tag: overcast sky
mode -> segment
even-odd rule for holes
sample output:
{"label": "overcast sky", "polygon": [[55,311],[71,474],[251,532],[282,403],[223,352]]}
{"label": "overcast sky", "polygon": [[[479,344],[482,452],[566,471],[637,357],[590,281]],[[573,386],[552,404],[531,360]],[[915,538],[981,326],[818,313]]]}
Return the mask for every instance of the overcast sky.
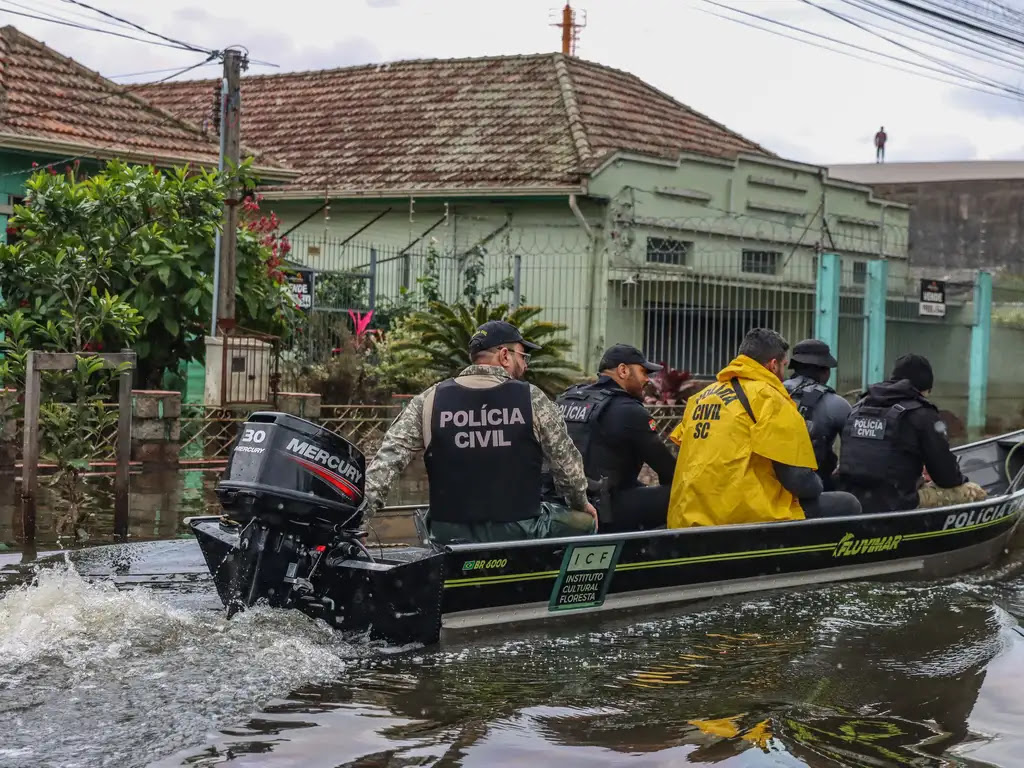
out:
{"label": "overcast sky", "polygon": [[[1024,158],[1024,104],[946,85],[894,69],[898,64],[867,63],[714,17],[703,11],[735,15],[698,0],[574,0],[573,6],[587,13],[577,52],[583,58],[631,72],[674,97],[787,158],[817,164],[874,162],[872,136],[883,123],[889,136],[887,161],[908,161]],[[251,58],[276,63],[280,68],[252,65],[249,74],[334,67],[390,60],[535,53],[560,49],[560,30],[551,27],[563,0],[247,0],[89,0],[90,4],[125,17],[162,34],[205,47],[248,46]],[[1,1],[0,19],[119,82],[156,80],[164,74],[123,77],[144,70],[186,66],[202,56],[11,15],[10,11],[49,13],[84,23],[96,16],[66,0]],[[797,0],[718,0],[723,3],[826,35],[920,61],[914,54],[884,42]],[[1011,87],[1024,89],[1024,71],[988,70],[975,60],[957,59],[965,66],[989,72]],[[189,76],[216,77],[218,66],[205,66]],[[919,49],[948,61],[950,54],[911,43]],[[829,8],[844,9],[841,0],[819,0]]]}

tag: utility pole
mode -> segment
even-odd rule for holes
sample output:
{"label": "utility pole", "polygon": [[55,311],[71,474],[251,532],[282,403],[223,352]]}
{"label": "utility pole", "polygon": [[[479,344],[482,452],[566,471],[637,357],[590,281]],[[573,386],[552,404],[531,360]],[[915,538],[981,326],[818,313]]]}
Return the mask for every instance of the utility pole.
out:
{"label": "utility pole", "polygon": [[[214,279],[216,304],[212,335],[216,336],[218,327],[222,332],[229,332],[235,326],[235,295],[237,280],[237,235],[239,195],[240,190],[237,184],[231,184],[226,195],[224,213],[223,231],[220,241],[220,248],[216,258]],[[240,50],[228,49],[223,52],[223,75],[225,87],[223,91],[221,127],[221,168],[237,169],[240,157],[240,122],[241,112],[240,85],[241,71],[247,68],[248,60]]]}

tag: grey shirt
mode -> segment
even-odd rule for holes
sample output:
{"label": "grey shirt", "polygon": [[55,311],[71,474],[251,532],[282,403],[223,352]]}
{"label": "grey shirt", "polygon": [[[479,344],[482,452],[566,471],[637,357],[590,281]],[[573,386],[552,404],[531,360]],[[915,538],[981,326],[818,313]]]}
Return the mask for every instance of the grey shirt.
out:
{"label": "grey shirt", "polygon": [[[811,414],[811,421],[815,428],[816,433],[823,435],[830,452],[835,440],[840,434],[844,428],[852,407],[846,399],[833,392],[826,392],[816,405]],[[791,394],[801,386],[809,388],[818,382],[806,376],[798,375],[784,381],[784,385]]]}

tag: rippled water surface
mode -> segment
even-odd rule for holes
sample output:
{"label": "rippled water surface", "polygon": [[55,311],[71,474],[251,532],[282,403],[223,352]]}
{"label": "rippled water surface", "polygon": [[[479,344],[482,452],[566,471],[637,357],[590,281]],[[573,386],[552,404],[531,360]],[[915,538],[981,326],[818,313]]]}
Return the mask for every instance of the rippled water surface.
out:
{"label": "rippled water surface", "polygon": [[226,621],[194,540],[183,539],[97,547],[43,557],[47,567],[0,559],[0,766],[435,766],[948,766],[1018,766],[1024,763],[1024,640],[1017,623],[1024,612],[1024,580],[1015,577],[1021,557],[1015,552],[1001,570],[940,584],[857,584],[731,600],[628,622],[584,623],[577,618],[542,631],[493,631],[433,649],[375,647],[337,634],[293,612],[254,610]]}

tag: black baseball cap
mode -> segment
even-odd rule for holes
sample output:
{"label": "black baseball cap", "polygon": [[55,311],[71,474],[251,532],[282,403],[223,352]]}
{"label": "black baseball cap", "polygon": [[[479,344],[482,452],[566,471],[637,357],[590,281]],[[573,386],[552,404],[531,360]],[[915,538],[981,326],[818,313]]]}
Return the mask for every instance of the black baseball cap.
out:
{"label": "black baseball cap", "polygon": [[834,368],[838,365],[837,361],[831,353],[829,345],[817,339],[806,339],[797,343],[793,348],[790,360],[792,368],[792,362],[825,368]]}
{"label": "black baseball cap", "polygon": [[626,344],[617,344],[605,350],[598,367],[599,371],[612,369],[621,364],[635,364],[643,366],[646,371],[651,373],[660,371],[662,367],[647,360],[643,353],[636,347]]}
{"label": "black baseball cap", "polygon": [[909,380],[912,386],[919,391],[923,392],[932,388],[934,381],[933,371],[930,363],[926,357],[915,354],[905,354],[897,359],[890,378],[896,381],[904,379]]}
{"label": "black baseball cap", "polygon": [[469,353],[476,353],[505,344],[520,343],[528,350],[539,350],[541,346],[527,341],[522,336],[518,328],[508,322],[496,320],[487,322],[477,328],[469,343]]}

